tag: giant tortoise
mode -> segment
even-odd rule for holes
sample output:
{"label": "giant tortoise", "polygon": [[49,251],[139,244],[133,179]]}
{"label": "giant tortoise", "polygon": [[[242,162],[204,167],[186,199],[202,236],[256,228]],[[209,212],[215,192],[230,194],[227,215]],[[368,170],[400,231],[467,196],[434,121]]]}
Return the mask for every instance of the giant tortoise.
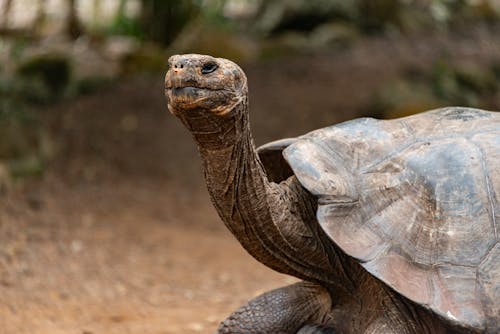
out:
{"label": "giant tortoise", "polygon": [[443,108],[403,118],[388,120],[361,118],[318,130],[293,139],[284,139],[255,149],[249,127],[247,79],[243,71],[232,61],[204,55],[189,54],[171,56],[165,81],[168,109],[182,121],[192,134],[199,150],[210,196],[222,220],[247,251],[260,262],[273,269],[300,278],[301,282],[265,293],[238,309],[219,325],[218,333],[248,334],[267,333],[372,333],[500,333],[500,113],[460,107]]}

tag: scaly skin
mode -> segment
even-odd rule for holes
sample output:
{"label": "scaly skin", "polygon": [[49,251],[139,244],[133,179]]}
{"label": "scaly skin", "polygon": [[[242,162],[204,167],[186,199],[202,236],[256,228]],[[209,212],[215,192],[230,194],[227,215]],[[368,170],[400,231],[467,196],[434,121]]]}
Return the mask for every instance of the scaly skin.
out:
{"label": "scaly skin", "polygon": [[[324,322],[330,310],[331,303],[329,294],[325,289],[318,285],[312,283],[302,282],[268,292],[254,299],[234,312],[231,316],[221,323],[217,333],[232,334],[261,333],[295,333],[304,326],[305,323],[319,323]],[[303,329],[301,333],[314,333]]]}
{"label": "scaly skin", "polygon": [[248,116],[247,80],[243,71],[231,61],[208,56],[191,54],[171,57],[169,61],[170,68],[165,79],[168,109],[180,119],[192,134],[200,153],[207,185],[212,201],[224,223],[248,252],[260,262],[277,271],[298,277],[304,282],[268,292],[254,299],[236,311],[219,326],[218,333],[246,334],[275,333],[289,334],[338,333],[360,333],[371,334],[394,333],[402,334],[419,333],[445,333],[444,325],[433,315],[391,291],[361,268],[359,264],[339,250],[322,231],[315,218],[316,201],[294,177],[278,184],[269,181],[256,152],[250,132]]}

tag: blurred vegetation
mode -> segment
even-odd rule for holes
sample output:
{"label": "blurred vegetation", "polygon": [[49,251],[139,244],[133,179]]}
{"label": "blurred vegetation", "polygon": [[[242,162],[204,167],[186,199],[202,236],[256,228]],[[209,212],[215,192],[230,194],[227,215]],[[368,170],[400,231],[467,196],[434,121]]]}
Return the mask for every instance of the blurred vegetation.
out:
{"label": "blurred vegetation", "polygon": [[[5,75],[0,71],[0,163],[0,170],[7,170],[14,179],[28,176],[41,175],[47,162],[53,154],[52,146],[46,129],[42,126],[40,121],[42,106],[57,101],[62,97],[70,79],[70,67],[66,58],[55,55],[37,57],[18,65],[14,75]],[[6,175],[3,171],[0,180],[0,189],[5,183]]]}
{"label": "blurred vegetation", "polygon": [[[68,98],[102,89],[121,76],[145,73],[164,73],[166,55],[178,52],[210,53],[243,62],[285,56],[295,53],[305,53],[349,47],[367,36],[424,33],[428,31],[452,31],[473,25],[492,26],[498,25],[500,16],[500,3],[496,0],[220,0],[114,0],[115,6],[111,13],[104,13],[103,1],[95,0],[61,0],[61,15],[54,18],[48,14],[48,2],[43,0],[32,2],[24,10],[33,12],[31,23],[16,26],[11,18],[16,0],[5,0],[0,3],[0,191],[6,168],[16,177],[41,174],[54,149],[41,120],[49,105]],[[373,105],[373,113],[387,117],[400,116],[444,104],[458,104],[483,107],[497,104],[499,92],[500,66],[468,66],[451,64],[443,59],[425,70],[410,70],[398,80],[387,85],[376,94]],[[77,8],[84,1],[89,9],[87,17]]]}
{"label": "blurred vegetation", "polygon": [[388,84],[376,94],[372,114],[382,117],[391,118],[407,116],[423,110],[435,108],[442,106],[457,105],[490,109],[498,108],[500,104],[500,64],[487,65],[469,64],[453,64],[441,58],[431,66],[430,71],[414,70],[410,70],[398,80]]}
{"label": "blurred vegetation", "polygon": [[175,1],[153,0],[142,0],[142,9],[140,17],[140,25],[143,35],[154,41],[164,45],[170,44],[176,36],[189,21],[195,18],[201,7],[192,1]]}
{"label": "blurred vegetation", "polygon": [[[24,82],[35,83],[39,83],[40,89],[34,89],[32,96],[30,96],[28,91],[28,101],[41,103],[53,101],[63,95],[64,91],[70,83],[71,71],[69,60],[63,55],[52,54],[34,57],[19,65],[16,73],[18,78]],[[37,94],[45,90],[41,95]]]}

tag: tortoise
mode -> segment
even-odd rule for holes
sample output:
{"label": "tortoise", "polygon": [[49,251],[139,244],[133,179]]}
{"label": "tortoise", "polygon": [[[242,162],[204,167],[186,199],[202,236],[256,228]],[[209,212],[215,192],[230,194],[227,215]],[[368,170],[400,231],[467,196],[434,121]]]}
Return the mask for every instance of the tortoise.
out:
{"label": "tortoise", "polygon": [[249,334],[266,333],[365,333],[500,333],[500,113],[461,107],[442,108],[403,118],[388,120],[361,118],[320,129],[296,138],[284,139],[255,148],[249,126],[247,77],[239,66],[228,60],[204,55],[188,54],[171,56],[165,82],[168,108],[190,131],[198,147],[210,197],[222,220],[247,251],[260,262],[276,271],[298,277],[300,282],[265,293],[250,301],[221,322],[217,333]]}

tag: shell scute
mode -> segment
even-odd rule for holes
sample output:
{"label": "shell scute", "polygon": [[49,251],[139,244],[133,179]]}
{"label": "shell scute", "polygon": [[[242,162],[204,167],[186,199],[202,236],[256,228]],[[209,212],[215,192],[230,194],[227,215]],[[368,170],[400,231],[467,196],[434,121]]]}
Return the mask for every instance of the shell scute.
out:
{"label": "shell scute", "polygon": [[397,291],[404,290],[407,297],[420,304],[427,305],[431,303],[433,296],[433,286],[430,277],[430,273],[424,268],[418,266],[414,266],[408,259],[395,252],[391,252],[384,256],[373,260],[365,264],[364,268],[376,277],[384,277],[391,282],[391,286]]}
{"label": "shell scute", "polygon": [[[435,312],[450,321],[468,328],[500,330],[498,321],[500,306],[500,249],[498,236],[500,216],[500,113],[463,108],[444,108],[401,119],[382,121],[367,119],[356,120],[320,130],[300,138],[284,151],[284,155],[301,183],[318,198],[317,220],[326,233],[344,252],[359,260],[365,269],[403,295]],[[345,189],[351,189],[349,196],[345,196]],[[343,187],[330,187],[343,182]],[[311,165],[316,173],[311,173]]]}
{"label": "shell scute", "polygon": [[495,233],[498,239],[500,236],[500,167],[498,162],[500,161],[500,131],[496,132],[489,132],[477,134],[470,139],[478,148],[481,151],[482,157],[481,163],[484,170],[486,185],[491,205],[490,210],[494,216],[495,226]]}
{"label": "shell scute", "polygon": [[481,302],[480,297],[477,293],[476,284],[476,268],[474,267],[443,265],[436,268],[435,273],[431,276],[432,280],[434,295],[431,304],[439,311],[438,313],[449,318],[455,323],[466,322],[471,327],[480,328],[485,326],[485,314]]}
{"label": "shell scute", "polygon": [[483,305],[487,318],[486,328],[488,329],[488,333],[499,333],[494,330],[500,330],[500,270],[500,241],[492,248],[478,268],[478,279],[479,291],[482,298]]}

